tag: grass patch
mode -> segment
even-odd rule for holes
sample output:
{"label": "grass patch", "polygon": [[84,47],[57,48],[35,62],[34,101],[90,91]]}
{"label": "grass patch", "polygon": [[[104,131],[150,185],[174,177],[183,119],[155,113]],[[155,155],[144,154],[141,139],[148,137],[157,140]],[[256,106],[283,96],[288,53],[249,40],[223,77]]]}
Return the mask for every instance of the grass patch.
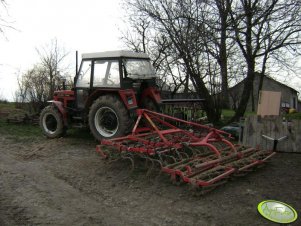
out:
{"label": "grass patch", "polygon": [[4,102],[0,103],[0,113],[2,113],[2,115],[0,115],[0,134],[2,134],[15,141],[21,141],[23,142],[35,140],[37,138],[42,136],[41,130],[40,130],[39,126],[35,125],[20,123],[8,123],[6,118],[8,117],[21,116],[25,115],[26,112],[24,110],[16,109],[15,104],[16,103],[2,103]]}
{"label": "grass patch", "polygon": [[[235,111],[233,110],[227,109],[223,109],[222,111],[222,115],[225,117],[230,118],[234,116],[235,115]],[[257,113],[253,112],[245,112],[244,116],[246,117],[247,116],[254,115]]]}
{"label": "grass patch", "polygon": [[35,125],[21,124],[7,123],[6,120],[2,119],[0,119],[0,133],[9,137],[17,141],[17,140],[21,140],[24,141],[29,140],[27,141],[33,140],[37,138],[42,137],[42,134],[40,129],[39,126]]}
{"label": "grass patch", "polygon": [[[222,109],[222,115],[221,122],[219,126],[220,127],[224,126],[228,124],[229,124],[230,119],[235,115],[235,111],[230,109]],[[253,112],[245,112],[244,117],[251,116],[249,115],[254,115],[257,113]]]}
{"label": "grass patch", "polygon": [[222,112],[223,117],[226,118],[230,118],[234,116],[235,112],[235,111],[228,109],[223,109]]}
{"label": "grass patch", "polygon": [[[11,139],[16,142],[31,142],[41,138],[46,138],[43,134],[41,129],[38,125],[24,124],[7,123],[5,119],[0,119],[0,134],[7,136],[7,138]],[[75,145],[83,143],[97,143],[88,128],[82,128],[80,129],[76,128],[72,128],[68,130],[67,129],[67,133],[64,138],[72,145]]]}
{"label": "grass patch", "polygon": [[301,112],[297,113],[293,113],[285,115],[286,119],[289,120],[301,120]]}
{"label": "grass patch", "polygon": [[11,102],[6,103],[0,102],[0,109],[11,110],[15,109],[15,103],[9,103]]}
{"label": "grass patch", "polygon": [[[22,123],[7,123],[7,117],[17,117],[21,116],[21,117],[25,115],[26,111],[21,109],[17,109],[15,103],[8,103],[0,102],[0,134],[7,138],[11,139],[15,142],[32,142],[38,139],[45,138],[39,125],[35,125]],[[77,145],[81,143],[91,143],[95,144],[98,143],[90,132],[88,128],[69,128],[65,137],[69,144],[73,145]]]}

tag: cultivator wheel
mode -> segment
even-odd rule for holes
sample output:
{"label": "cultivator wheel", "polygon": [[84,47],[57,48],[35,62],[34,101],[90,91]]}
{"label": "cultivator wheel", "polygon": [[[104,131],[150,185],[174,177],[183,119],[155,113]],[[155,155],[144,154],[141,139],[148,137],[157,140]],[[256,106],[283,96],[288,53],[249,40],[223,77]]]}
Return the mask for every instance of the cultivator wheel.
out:
{"label": "cultivator wheel", "polygon": [[[233,145],[227,138],[231,138],[229,134],[219,130],[195,123],[186,121],[162,114],[143,109],[137,109],[138,118],[131,134],[127,136],[108,140],[102,140],[100,145],[97,146],[97,151],[103,158],[110,159],[126,159],[130,161],[134,170],[134,159],[144,159],[148,177],[156,171],[169,175],[173,183],[178,184],[189,183],[194,190],[200,190],[199,193],[204,194],[225,183],[233,176],[242,176],[262,165],[270,159],[276,152],[249,148],[239,145]],[[175,126],[175,124],[185,128],[185,130]]]}

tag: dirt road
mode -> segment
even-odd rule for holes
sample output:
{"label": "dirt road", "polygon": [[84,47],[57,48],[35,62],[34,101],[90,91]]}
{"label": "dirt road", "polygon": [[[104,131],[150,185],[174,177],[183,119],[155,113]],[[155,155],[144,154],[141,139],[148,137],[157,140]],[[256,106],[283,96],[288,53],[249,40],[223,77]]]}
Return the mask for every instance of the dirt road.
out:
{"label": "dirt road", "polygon": [[[69,137],[51,140],[43,138],[37,138],[30,141],[18,140],[2,135],[0,141],[0,225],[276,225],[264,219],[257,212],[257,205],[261,200],[273,199],[289,203],[301,214],[301,154],[277,154],[269,165],[242,178],[238,178],[204,196],[197,197],[192,194],[187,185],[176,186],[169,182],[169,178],[163,175],[157,178],[147,178],[142,169],[131,172],[128,162],[117,162],[108,164],[95,153],[95,143],[91,141],[77,140]],[[301,225],[300,218],[293,225]]]}

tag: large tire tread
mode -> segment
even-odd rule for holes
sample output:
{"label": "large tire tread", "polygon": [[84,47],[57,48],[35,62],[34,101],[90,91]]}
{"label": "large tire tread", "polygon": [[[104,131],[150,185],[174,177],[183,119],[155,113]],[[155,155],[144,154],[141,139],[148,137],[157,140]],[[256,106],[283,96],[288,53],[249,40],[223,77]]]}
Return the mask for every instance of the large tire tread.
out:
{"label": "large tire tread", "polygon": [[[129,131],[129,129],[133,127],[133,122],[129,115],[128,111],[124,105],[117,96],[111,95],[104,95],[95,100],[93,104],[91,105],[89,113],[89,124],[90,130],[94,137],[99,141],[102,139],[109,139],[126,135]],[[117,115],[119,122],[119,127],[116,133],[112,136],[108,138],[103,136],[97,131],[94,120],[96,112],[100,107],[104,107],[105,106],[109,107],[113,109]]]}
{"label": "large tire tread", "polygon": [[[43,133],[46,137],[51,138],[58,138],[64,136],[66,133],[66,129],[64,126],[64,124],[62,116],[58,109],[52,105],[49,105],[43,109],[40,115],[40,119],[39,123]],[[43,122],[44,118],[47,114],[50,114],[56,119],[57,123],[57,128],[54,133],[49,133],[47,129],[43,127],[45,126]]]}

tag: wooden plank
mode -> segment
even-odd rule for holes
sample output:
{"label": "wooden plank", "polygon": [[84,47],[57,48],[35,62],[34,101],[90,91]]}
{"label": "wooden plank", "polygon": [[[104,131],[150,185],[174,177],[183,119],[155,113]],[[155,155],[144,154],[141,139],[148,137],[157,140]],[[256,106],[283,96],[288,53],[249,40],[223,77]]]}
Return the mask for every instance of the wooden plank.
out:
{"label": "wooden plank", "polygon": [[257,111],[257,115],[263,116],[268,115],[276,115],[278,116],[280,111],[281,93],[281,92],[264,91],[260,91],[259,96],[258,106]]}
{"label": "wooden plank", "polygon": [[294,120],[291,122],[283,121],[282,117],[278,116],[267,116],[263,117],[259,116],[250,116],[245,119],[243,134],[243,145],[254,147],[256,148],[258,146],[263,149],[267,149],[269,150],[273,148],[273,141],[263,138],[262,135],[265,135],[274,139],[278,139],[287,135],[287,139],[279,142],[277,146],[277,151],[290,152],[297,152],[301,153],[301,120]]}

